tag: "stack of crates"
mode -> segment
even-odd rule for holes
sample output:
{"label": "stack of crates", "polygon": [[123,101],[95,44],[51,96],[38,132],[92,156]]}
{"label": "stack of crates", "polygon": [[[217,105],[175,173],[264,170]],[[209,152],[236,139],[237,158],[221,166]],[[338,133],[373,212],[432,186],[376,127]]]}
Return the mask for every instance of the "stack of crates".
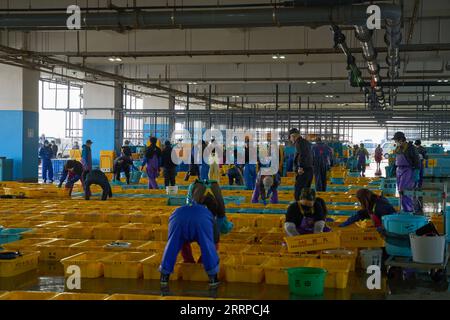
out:
{"label": "stack of crates", "polygon": [[395,178],[385,178],[387,179],[382,179],[381,183],[381,187],[384,196],[395,196],[396,192],[397,182]]}
{"label": "stack of crates", "polygon": [[112,172],[113,170],[114,161],[115,157],[115,152],[113,151],[109,151],[101,150],[100,153],[100,170],[104,172]]}

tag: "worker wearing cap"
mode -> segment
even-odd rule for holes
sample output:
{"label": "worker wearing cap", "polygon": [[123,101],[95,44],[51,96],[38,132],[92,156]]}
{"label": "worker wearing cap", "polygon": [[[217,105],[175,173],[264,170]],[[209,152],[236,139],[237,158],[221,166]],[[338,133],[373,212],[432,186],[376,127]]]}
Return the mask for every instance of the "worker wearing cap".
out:
{"label": "worker wearing cap", "polygon": [[294,196],[296,201],[298,201],[303,188],[310,188],[312,183],[313,177],[313,160],[312,147],[311,143],[302,137],[301,136],[299,130],[293,127],[289,132],[290,141],[294,144],[296,152],[295,153],[293,167],[294,171],[296,174],[295,191]]}
{"label": "worker wearing cap", "polygon": [[44,143],[43,147],[40,148],[39,153],[39,158],[41,159],[42,163],[42,174],[43,182],[46,183],[47,181],[47,177],[50,181],[50,183],[53,183],[53,168],[51,159],[54,157],[52,148],[50,145],[48,140],[45,140]]}
{"label": "worker wearing cap", "polygon": [[82,147],[82,157],[81,162],[85,171],[88,172],[92,170],[92,152],[91,147],[93,143],[91,140],[87,140],[85,144]]}
{"label": "worker wearing cap", "polygon": [[125,144],[121,147],[122,155],[123,156],[129,157],[131,160],[132,156],[132,151],[130,147],[130,142],[129,140],[125,140],[124,143]]}
{"label": "worker wearing cap", "polygon": [[278,193],[277,189],[281,182],[281,178],[279,174],[273,175],[262,175],[262,172],[260,171],[257,176],[255,188],[253,193],[251,203],[258,203],[260,196],[264,204],[266,204],[266,199],[270,198],[270,203],[274,204],[278,203]]}
{"label": "worker wearing cap", "polygon": [[332,231],[325,224],[327,213],[325,201],[321,198],[316,197],[316,193],[314,189],[307,188],[303,188],[299,201],[294,202],[290,204],[287,210],[284,228],[287,236],[295,236],[303,234],[308,234],[326,232]]}
{"label": "worker wearing cap", "polygon": [[417,150],[413,145],[412,142],[407,142],[406,138],[403,132],[396,132],[392,140],[394,140],[397,146],[395,150],[396,157],[395,164],[397,183],[397,187],[400,195],[401,203],[401,207],[404,212],[414,212],[414,206],[413,199],[409,196],[404,195],[404,190],[413,190],[415,186],[420,180],[420,159]]}

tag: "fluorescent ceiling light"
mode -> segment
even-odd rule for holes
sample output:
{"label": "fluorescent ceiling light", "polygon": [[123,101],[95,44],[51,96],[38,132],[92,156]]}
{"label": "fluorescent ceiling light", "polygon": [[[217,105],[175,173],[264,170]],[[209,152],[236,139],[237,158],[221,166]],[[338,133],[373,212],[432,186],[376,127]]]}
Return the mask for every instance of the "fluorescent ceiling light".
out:
{"label": "fluorescent ceiling light", "polygon": [[282,55],[278,57],[281,59],[285,59],[285,57],[286,56]]}
{"label": "fluorescent ceiling light", "polygon": [[273,55],[272,58],[273,59],[278,59],[278,56],[277,55]]}

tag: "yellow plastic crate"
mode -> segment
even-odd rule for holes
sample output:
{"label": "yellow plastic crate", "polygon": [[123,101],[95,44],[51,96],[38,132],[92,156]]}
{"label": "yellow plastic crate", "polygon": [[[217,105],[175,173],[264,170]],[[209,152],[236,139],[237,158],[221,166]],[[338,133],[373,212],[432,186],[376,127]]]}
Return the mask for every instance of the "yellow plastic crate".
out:
{"label": "yellow plastic crate", "polygon": [[63,293],[57,294],[57,295],[50,299],[51,300],[104,300],[110,296],[107,294],[86,293],[73,293],[65,292]]}
{"label": "yellow plastic crate", "polygon": [[362,230],[358,231],[350,231],[341,233],[341,247],[346,248],[377,248],[385,246],[384,240],[377,231],[365,231]]}
{"label": "yellow plastic crate", "polygon": [[164,250],[166,246],[167,242],[163,241],[149,241],[137,247],[137,251],[148,252],[162,253]]}
{"label": "yellow plastic crate", "polygon": [[228,219],[233,223],[235,228],[248,227],[256,227],[256,219],[261,215],[253,214],[230,214],[226,216],[229,218]]}
{"label": "yellow plastic crate", "polygon": [[142,262],[150,256],[150,253],[134,252],[125,252],[123,253],[118,253],[102,260],[104,268],[104,276],[107,278],[128,278],[137,279],[142,278],[143,274],[143,269]]}
{"label": "yellow plastic crate", "polygon": [[155,295],[150,295],[130,294],[114,294],[104,299],[107,300],[161,300],[163,297]]}
{"label": "yellow plastic crate", "polygon": [[39,252],[30,251],[28,252],[22,252],[22,256],[15,259],[7,260],[0,260],[0,277],[11,277],[33,270],[37,269],[39,256]]}
{"label": "yellow plastic crate", "polygon": [[277,245],[281,246],[284,242],[284,238],[285,234],[283,233],[271,233],[273,234],[268,234],[262,237],[259,242],[264,245]]}
{"label": "yellow plastic crate", "polygon": [[281,215],[260,215],[262,216],[256,218],[256,226],[259,228],[279,228],[281,227],[281,223],[282,217]]}
{"label": "yellow plastic crate", "polygon": [[254,255],[273,256],[280,256],[280,253],[282,249],[282,247],[278,245],[249,245],[245,251],[243,251],[243,254],[250,255]]}
{"label": "yellow plastic crate", "polygon": [[[121,241],[106,241],[109,243],[106,243],[103,247],[104,251],[108,251],[119,252],[124,251],[141,252],[145,252],[142,250],[138,250],[138,248],[147,243],[147,241],[135,240],[123,240]],[[114,243],[124,243],[129,244],[126,246],[122,246],[114,245]]]}
{"label": "yellow plastic crate", "polygon": [[249,244],[255,242],[256,236],[256,234],[246,233],[235,233],[231,233],[223,236],[221,236],[220,241],[222,243],[230,243]]}
{"label": "yellow plastic crate", "polygon": [[96,224],[86,223],[76,223],[72,225],[69,225],[67,228],[68,231],[66,237],[68,239],[92,239],[93,237],[93,229],[95,225]]}
{"label": "yellow plastic crate", "polygon": [[42,238],[64,238],[67,236],[68,230],[67,230],[63,228],[39,228],[26,232],[22,233],[21,235],[23,239]]}
{"label": "yellow plastic crate", "polygon": [[159,227],[157,227],[153,229],[154,240],[157,241],[167,241],[168,237],[168,228],[163,226]]}
{"label": "yellow plastic crate", "polygon": [[338,248],[340,247],[340,232],[327,232],[326,233],[302,235],[291,237],[286,237],[284,238],[287,245],[288,252],[292,253],[295,252],[304,252]]}
{"label": "yellow plastic crate", "polygon": [[108,213],[110,214],[106,214],[105,219],[106,222],[111,223],[123,223],[123,224],[131,222],[130,221],[130,216],[132,216],[128,214],[114,213]]}
{"label": "yellow plastic crate", "polygon": [[263,282],[264,278],[264,270],[262,264],[267,261],[267,258],[263,256],[253,255],[231,255],[226,258],[223,265],[224,265],[226,281],[229,282],[238,282],[259,283]]}
{"label": "yellow plastic crate", "polygon": [[200,297],[194,296],[165,296],[160,299],[162,300],[213,300],[213,298]]}
{"label": "yellow plastic crate", "polygon": [[319,259],[315,260],[311,260],[308,267],[322,268],[327,270],[327,275],[325,281],[325,287],[328,288],[346,289],[348,282],[348,278],[351,267],[351,262],[347,260],[325,259]]}
{"label": "yellow plastic crate", "polygon": [[323,259],[331,259],[346,260],[350,261],[350,271],[355,271],[356,265],[356,260],[358,255],[358,251],[354,249],[352,250],[341,249],[337,249],[335,250],[325,250],[320,253],[320,258]]}
{"label": "yellow plastic crate", "polygon": [[81,253],[62,259],[61,262],[64,266],[65,273],[67,274],[67,268],[72,265],[76,265],[80,268],[81,278],[98,278],[103,276],[104,272],[103,265],[101,261],[115,254],[114,253],[100,252],[90,252]]}
{"label": "yellow plastic crate", "polygon": [[46,292],[38,291],[40,292],[26,291],[12,291],[0,296],[0,300],[49,300],[58,294],[54,292]]}
{"label": "yellow plastic crate", "polygon": [[208,276],[203,266],[203,264],[199,263],[180,263],[179,266],[179,270],[181,277],[184,281],[201,281],[205,282],[208,281]]}
{"label": "yellow plastic crate", "polygon": [[233,243],[226,243],[220,242],[222,243],[219,243],[217,252],[220,254],[240,254],[242,253],[250,246],[241,244]]}
{"label": "yellow plastic crate", "polygon": [[[153,254],[147,258],[142,261],[144,279],[151,280],[159,280],[160,278],[160,273],[159,268],[162,258],[162,253],[155,253],[157,254]],[[170,280],[178,280],[180,277],[180,264],[176,263],[174,267],[174,271],[170,278]]]}
{"label": "yellow plastic crate", "polygon": [[108,224],[104,223],[106,224],[100,224],[93,228],[93,235],[94,239],[99,240],[121,240],[122,238],[122,230],[123,224],[116,225],[112,224]]}
{"label": "yellow plastic crate", "polygon": [[73,254],[89,251],[105,251],[105,245],[106,245],[112,241],[109,240],[83,240],[79,242],[71,246],[71,247]]}
{"label": "yellow plastic crate", "polygon": [[56,239],[48,238],[32,238],[28,239],[24,239],[17,241],[12,242],[3,244],[1,245],[5,250],[26,251],[38,251],[37,249],[37,245],[47,243],[47,242],[55,240]]}
{"label": "yellow plastic crate", "polygon": [[157,228],[159,226],[154,225],[142,224],[134,223],[136,224],[131,224],[125,225],[121,227],[122,231],[122,235],[124,240],[144,240],[142,241],[148,240],[146,241],[151,240],[154,238],[153,229]]}
{"label": "yellow plastic crate", "polygon": [[[106,217],[108,216],[104,213],[94,212],[85,212],[83,215],[82,220],[83,222],[102,223],[106,222]],[[93,190],[92,192],[94,192]]]}
{"label": "yellow plastic crate", "polygon": [[43,243],[36,246],[40,253],[40,260],[45,261],[58,261],[62,259],[70,256],[76,253],[75,249],[72,247],[83,240],[69,239],[56,239],[54,240]]}
{"label": "yellow plastic crate", "polygon": [[288,285],[288,275],[286,271],[287,268],[300,267],[307,267],[311,259],[305,258],[278,257],[276,258],[271,258],[264,263],[263,267],[265,274],[265,283],[275,285]]}

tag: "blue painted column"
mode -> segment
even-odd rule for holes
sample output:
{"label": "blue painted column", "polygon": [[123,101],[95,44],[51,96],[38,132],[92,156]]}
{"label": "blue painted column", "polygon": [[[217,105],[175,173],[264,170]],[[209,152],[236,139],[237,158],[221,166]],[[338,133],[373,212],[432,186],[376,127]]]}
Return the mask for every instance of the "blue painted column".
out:
{"label": "blue painted column", "polygon": [[92,150],[92,158],[94,167],[100,165],[100,151],[115,151],[117,156],[123,141],[120,137],[123,133],[121,129],[121,118],[118,112],[113,110],[122,105],[121,87],[110,87],[92,84],[86,84],[84,87],[84,106],[85,112],[83,120],[83,145],[89,139],[93,141]]}
{"label": "blue painted column", "polygon": [[0,135],[2,138],[2,143],[0,149],[0,156],[8,158],[13,160],[13,179],[16,181],[33,182],[37,182],[38,178],[39,120],[39,72],[29,70],[0,64]]}

